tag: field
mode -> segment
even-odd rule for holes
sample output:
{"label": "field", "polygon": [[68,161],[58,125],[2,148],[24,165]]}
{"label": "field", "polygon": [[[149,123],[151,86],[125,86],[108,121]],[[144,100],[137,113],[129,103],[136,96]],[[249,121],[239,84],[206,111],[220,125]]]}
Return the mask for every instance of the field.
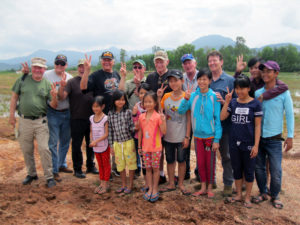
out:
{"label": "field", "polygon": [[[45,188],[45,181],[37,150],[35,148],[36,163],[39,179],[28,186],[23,186],[21,182],[27,174],[22,154],[18,143],[14,138],[14,131],[8,124],[7,114],[10,89],[14,82],[20,75],[6,72],[0,72],[0,93],[1,99],[0,112],[3,117],[0,118],[0,216],[1,224],[300,224],[300,194],[298,190],[300,185],[300,140],[299,136],[300,120],[299,116],[300,100],[300,76],[296,73],[281,73],[279,78],[288,84],[294,101],[296,123],[295,127],[296,131],[293,150],[288,153],[284,153],[283,166],[283,177],[281,199],[284,204],[284,210],[275,210],[268,200],[260,205],[253,205],[253,209],[247,209],[240,204],[224,205],[221,193],[223,188],[222,179],[222,167],[219,159],[217,165],[217,182],[216,197],[212,201],[203,196],[198,198],[181,195],[178,189],[173,192],[161,194],[160,200],[154,204],[142,200],[142,194],[139,190],[143,184],[143,177],[134,180],[135,188],[131,195],[119,195],[114,192],[120,185],[120,178],[115,177],[111,184],[111,192],[100,197],[92,192],[100,180],[97,175],[88,174],[86,179],[80,180],[69,174],[61,174],[63,181],[53,188],[49,189]],[[199,189],[199,184],[194,178],[194,173],[191,179],[184,182],[189,190],[193,191]],[[195,155],[192,150],[191,157],[192,171],[195,167]],[[71,151],[69,151],[67,158],[69,167],[72,168]],[[258,191],[255,183],[252,195],[256,195]]]}

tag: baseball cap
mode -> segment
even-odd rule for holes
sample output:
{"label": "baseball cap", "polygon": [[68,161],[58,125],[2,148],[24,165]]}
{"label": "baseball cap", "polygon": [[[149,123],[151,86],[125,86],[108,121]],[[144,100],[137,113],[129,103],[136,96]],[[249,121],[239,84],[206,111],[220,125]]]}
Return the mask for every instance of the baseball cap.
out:
{"label": "baseball cap", "polygon": [[31,66],[36,66],[40,67],[47,68],[46,62],[48,62],[43,58],[39,57],[35,57],[31,59]]}
{"label": "baseball cap", "polygon": [[183,75],[181,71],[179,70],[174,70],[176,69],[172,70],[169,70],[169,72],[167,76],[167,78],[172,77],[174,77],[178,79],[183,79]]}
{"label": "baseball cap", "polygon": [[146,63],[141,59],[136,59],[138,60],[134,60],[132,64],[138,63],[143,66],[146,67]]}
{"label": "baseball cap", "polygon": [[67,57],[64,55],[60,54],[56,56],[55,61],[56,62],[61,61],[67,63]]}
{"label": "baseball cap", "polygon": [[79,59],[78,62],[77,66],[82,65],[84,65],[85,59]]}
{"label": "baseball cap", "polygon": [[280,71],[280,67],[277,62],[269,60],[269,61],[266,62],[259,65],[259,70],[263,70],[266,66],[267,69],[271,69],[279,72]]}
{"label": "baseball cap", "polygon": [[114,58],[114,57],[113,53],[109,51],[106,51],[102,53],[101,58],[102,59],[109,59],[113,60]]}
{"label": "baseball cap", "polygon": [[163,51],[164,50],[160,50],[156,52],[155,51],[154,60],[155,61],[157,59],[168,60],[168,57],[167,52]]}
{"label": "baseball cap", "polygon": [[184,54],[181,58],[182,63],[183,63],[187,60],[193,60],[194,58],[192,54]]}

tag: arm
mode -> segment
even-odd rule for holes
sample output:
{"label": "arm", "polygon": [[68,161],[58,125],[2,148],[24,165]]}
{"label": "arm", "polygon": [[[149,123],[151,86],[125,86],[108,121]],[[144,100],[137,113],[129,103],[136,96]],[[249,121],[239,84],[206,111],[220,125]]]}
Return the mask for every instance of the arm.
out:
{"label": "arm", "polygon": [[221,122],[222,121],[226,119],[227,119],[230,114],[228,111],[228,107],[230,103],[231,99],[232,101],[233,89],[230,93],[228,87],[227,90],[228,94],[225,97],[225,102],[222,109],[220,117]]}
{"label": "arm", "polygon": [[214,123],[215,128],[214,143],[219,143],[220,138],[221,140],[222,134],[222,128],[220,118],[221,104],[215,100],[214,102],[215,106],[214,109],[215,107],[214,114],[214,119],[215,125]]}
{"label": "arm", "polygon": [[121,63],[120,74],[121,72],[121,77],[119,85],[119,90],[125,91],[126,73],[127,75],[126,67],[126,63]]}
{"label": "arm", "polygon": [[291,96],[289,91],[287,91],[286,94],[284,101],[284,106],[286,118],[287,135],[287,138],[285,142],[284,143],[285,151],[289,151],[293,146],[294,127],[294,119],[293,104]]}
{"label": "arm", "polygon": [[277,80],[276,83],[277,86],[276,86],[273,88],[264,92],[262,95],[263,100],[269,100],[276,97],[281,94],[288,90],[288,85],[287,85],[283,82],[279,80]]}
{"label": "arm", "polygon": [[191,137],[191,114],[190,110],[186,112],[187,122],[186,133],[183,143],[183,148],[187,148],[189,145],[189,140],[191,139],[190,135]]}
{"label": "arm", "polygon": [[85,57],[86,59],[84,63],[84,73],[81,79],[80,85],[80,89],[82,90],[86,90],[88,86],[87,83],[88,85],[88,77],[90,73],[91,65],[91,56],[89,56],[89,59],[85,53]]}
{"label": "arm", "polygon": [[239,55],[236,59],[236,71],[234,75],[234,78],[237,78],[242,72],[246,67],[247,65],[247,63],[243,61],[243,55]]}
{"label": "arm", "polygon": [[138,133],[138,151],[140,155],[142,152],[142,130],[140,126]]}
{"label": "arm", "polygon": [[52,97],[50,102],[49,105],[53,108],[55,108],[53,109],[57,108],[58,103],[57,96],[56,84],[54,82],[51,86],[51,92],[50,90],[51,97]]}
{"label": "arm", "polygon": [[14,92],[12,92],[12,94],[10,102],[10,113],[9,122],[14,128],[16,123],[15,113],[17,105],[17,102],[19,98],[19,95]]}
{"label": "arm", "polygon": [[132,111],[130,110],[128,110],[127,113],[127,119],[129,124],[129,128],[130,132],[134,132],[135,130],[135,125],[133,121],[132,115]]}
{"label": "arm", "polygon": [[[181,102],[179,107],[178,108],[178,113],[181,114],[185,114],[189,109],[190,111],[190,100],[183,99]],[[192,111],[191,113],[193,113]]]}
{"label": "arm", "polygon": [[102,141],[106,139],[108,136],[109,131],[108,130],[108,122],[106,122],[105,125],[105,131],[104,135],[97,139],[91,142],[90,147],[94,147],[98,144],[97,143]]}
{"label": "arm", "polygon": [[159,126],[161,132],[164,136],[166,133],[166,128],[167,130],[166,125],[166,120],[164,115],[161,111],[160,116],[161,114],[161,124]]}
{"label": "arm", "polygon": [[260,139],[261,131],[261,123],[262,117],[255,117],[255,142],[253,147],[252,148],[250,155],[251,158],[255,158],[257,156],[258,152],[258,148]]}

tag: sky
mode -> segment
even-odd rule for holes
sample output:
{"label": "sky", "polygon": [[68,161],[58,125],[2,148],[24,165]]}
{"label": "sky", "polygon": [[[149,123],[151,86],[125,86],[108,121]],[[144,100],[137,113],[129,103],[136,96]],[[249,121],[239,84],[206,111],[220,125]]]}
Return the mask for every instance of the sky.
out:
{"label": "sky", "polygon": [[173,0],[46,0],[1,0],[0,15],[0,59],[5,59],[28,55],[37,50],[44,49],[55,51],[64,50],[74,50],[84,52],[107,48],[113,46],[127,50],[142,50],[156,45],[165,48],[175,48],[186,43],[190,43],[200,37],[212,34],[217,34],[234,39],[238,36],[246,38],[246,45],[251,48],[277,43],[288,42],[300,45],[300,4],[298,0],[250,0],[246,1],[236,0],[187,0],[183,1]]}

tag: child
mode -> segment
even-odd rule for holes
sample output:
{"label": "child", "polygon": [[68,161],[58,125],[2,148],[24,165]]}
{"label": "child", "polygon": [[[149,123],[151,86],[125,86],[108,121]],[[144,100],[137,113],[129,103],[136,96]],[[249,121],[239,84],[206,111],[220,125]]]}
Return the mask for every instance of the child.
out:
{"label": "child", "polygon": [[167,168],[169,180],[169,185],[165,188],[160,191],[163,192],[168,192],[173,191],[176,189],[174,180],[175,176],[175,169],[176,165],[175,161],[177,158],[178,166],[178,186],[180,190],[183,195],[190,195],[191,193],[185,189],[183,183],[185,174],[186,166],[187,146],[188,148],[189,143],[191,128],[190,114],[189,110],[186,114],[180,115],[178,112],[178,108],[185,95],[184,91],[182,89],[183,81],[183,77],[182,73],[178,70],[170,70],[170,71],[167,77],[169,85],[173,92],[166,93],[163,97],[161,101],[161,108],[164,110],[166,117],[167,132],[164,136],[164,144],[167,164]]}
{"label": "child", "polygon": [[140,115],[139,120],[139,128],[138,145],[139,153],[142,154],[146,169],[146,175],[147,183],[149,186],[149,190],[143,195],[144,199],[151,202],[156,202],[159,198],[158,185],[160,174],[160,170],[159,172],[161,153],[162,149],[161,136],[166,133],[166,123],[164,114],[162,112],[158,113],[158,108],[159,104],[157,100],[157,95],[151,91],[144,95],[143,104],[146,112]]}
{"label": "child", "polygon": [[[111,148],[111,152],[115,155],[115,162],[117,166],[117,171],[120,173],[122,181],[122,186],[115,191],[118,193],[122,193],[129,194],[132,192],[134,175],[136,168],[137,170],[136,159],[136,155],[135,151],[134,142],[131,134],[134,132],[134,126],[132,118],[132,112],[128,108],[128,102],[126,96],[124,92],[120,90],[115,90],[112,95],[112,102],[111,109],[108,114],[109,128],[109,144]],[[129,185],[127,188],[126,175],[126,171],[125,169],[126,165],[129,170]]]}
{"label": "child", "polygon": [[198,88],[192,94],[192,87],[189,87],[182,102],[179,107],[178,112],[182,114],[186,113],[190,108],[191,114],[192,127],[194,135],[196,155],[197,155],[198,171],[201,181],[201,187],[200,191],[194,193],[193,196],[198,196],[207,194],[208,198],[213,198],[214,194],[212,191],[212,186],[214,181],[215,171],[216,151],[219,147],[219,141],[222,135],[222,129],[220,119],[220,103],[217,98],[216,93],[212,91],[209,87],[212,80],[212,73],[207,69],[203,69],[198,72],[197,77]]}
{"label": "child", "polygon": [[98,163],[100,180],[100,186],[95,189],[95,193],[99,194],[103,194],[107,192],[109,188],[108,183],[110,176],[110,172],[111,168],[110,163],[110,149],[108,145],[108,129],[107,116],[102,112],[105,106],[104,102],[104,98],[101,96],[97,96],[94,100],[92,108],[94,115],[90,116],[91,129],[90,130],[90,136],[92,141],[89,146],[93,148]]}
{"label": "child", "polygon": [[261,128],[262,110],[260,102],[256,99],[250,97],[251,87],[250,79],[242,73],[234,82],[234,87],[238,98],[231,99],[233,91],[228,93],[225,98],[225,103],[221,112],[221,120],[225,120],[229,116],[231,116],[230,149],[230,154],[231,162],[234,173],[235,184],[237,189],[237,196],[235,197],[225,199],[225,203],[242,202],[242,192],[243,174],[246,182],[246,194],[244,202],[244,206],[251,209],[251,204],[250,197],[254,178],[255,164],[255,158],[258,152],[258,147],[260,138]]}
{"label": "child", "polygon": [[135,134],[134,139],[136,151],[137,163],[138,168],[138,172],[139,174],[142,169],[145,180],[145,187],[141,188],[141,191],[144,192],[148,190],[148,186],[147,181],[145,176],[146,174],[146,170],[144,164],[144,162],[141,155],[141,159],[138,153],[138,129],[139,131],[138,122],[139,116],[146,111],[143,106],[143,103],[142,105],[144,95],[149,91],[150,91],[150,87],[149,84],[145,83],[141,83],[141,84],[138,88],[138,94],[140,101],[135,104],[132,111],[133,121],[135,125]]}

